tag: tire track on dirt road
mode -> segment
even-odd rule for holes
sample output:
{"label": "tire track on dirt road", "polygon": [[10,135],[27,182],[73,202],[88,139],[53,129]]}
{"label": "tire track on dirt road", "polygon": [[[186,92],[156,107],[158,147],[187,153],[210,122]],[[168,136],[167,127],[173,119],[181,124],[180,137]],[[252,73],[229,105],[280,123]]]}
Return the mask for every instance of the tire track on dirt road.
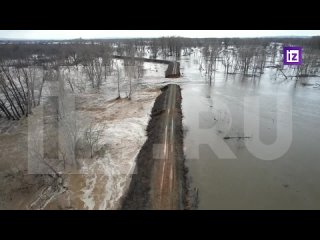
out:
{"label": "tire track on dirt road", "polygon": [[163,143],[163,146],[160,146],[160,153],[158,161],[155,162],[153,170],[154,174],[151,176],[153,177],[152,182],[151,201],[153,209],[181,209],[179,198],[179,188],[176,170],[175,152],[174,151],[175,146],[174,142],[175,138],[175,133],[176,105],[176,85],[171,85],[168,89],[169,93],[167,93],[167,110],[165,113],[165,120],[163,123],[165,127]]}

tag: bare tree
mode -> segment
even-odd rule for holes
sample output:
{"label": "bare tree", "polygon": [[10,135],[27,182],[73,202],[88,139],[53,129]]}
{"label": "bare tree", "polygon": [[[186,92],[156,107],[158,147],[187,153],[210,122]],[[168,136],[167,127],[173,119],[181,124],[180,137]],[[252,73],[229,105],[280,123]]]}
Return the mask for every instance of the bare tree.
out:
{"label": "bare tree", "polygon": [[84,93],[86,90],[87,86],[87,82],[86,78],[82,77],[84,76],[82,69],[83,70],[81,67],[81,71],[78,71],[78,69],[75,73],[74,85],[77,90],[81,93]]}
{"label": "bare tree", "polygon": [[125,75],[127,76],[128,82],[128,88],[127,97],[130,101],[131,98],[132,92],[132,83],[133,79],[136,79],[138,74],[137,73],[137,65],[138,61],[135,59],[136,51],[134,47],[131,42],[129,42],[126,47],[126,51],[127,55],[129,58],[125,59],[124,62]]}
{"label": "bare tree", "polygon": [[248,72],[251,66],[254,54],[255,53],[254,48],[245,46],[241,47],[238,50],[240,65],[240,69],[242,70],[243,74],[248,74]]}
{"label": "bare tree", "polygon": [[112,70],[112,65],[113,63],[111,55],[111,48],[109,44],[102,44],[101,51],[102,65],[103,63],[104,69],[104,80],[106,80],[108,74],[110,77]]}
{"label": "bare tree", "polygon": [[141,49],[137,51],[137,55],[138,59],[134,61],[134,66],[135,64],[137,74],[137,78],[142,78],[144,73],[144,61],[142,60],[144,53],[145,52]]}
{"label": "bare tree", "polygon": [[130,101],[131,98],[132,92],[132,81],[135,77],[135,66],[133,65],[128,65],[130,66],[126,66],[125,68],[128,79],[128,88],[127,97]]}
{"label": "bare tree", "polygon": [[102,58],[98,58],[93,61],[94,63],[94,72],[96,83],[97,88],[100,89],[101,85],[102,85],[103,75],[102,76],[103,72],[103,60]]}
{"label": "bare tree", "polygon": [[151,48],[152,58],[156,59],[158,54],[159,49],[159,45],[157,40],[155,39],[154,38],[151,42],[150,46]]}
{"label": "bare tree", "polygon": [[93,89],[95,87],[95,83],[94,76],[95,78],[94,69],[94,65],[93,61],[95,60],[91,60],[89,61],[83,65],[83,67],[84,71],[88,78],[91,83]]}
{"label": "bare tree", "polygon": [[102,134],[105,128],[105,125],[96,125],[92,122],[91,122],[85,131],[85,138],[90,148],[90,155],[92,159],[98,145],[98,143],[102,136]]}
{"label": "bare tree", "polygon": [[96,58],[88,61],[87,62],[84,66],[84,71],[92,85],[92,89],[93,88],[97,87],[99,90],[102,83],[103,73],[103,66],[102,59],[100,58]]}
{"label": "bare tree", "polygon": [[312,75],[316,75],[319,71],[319,67],[320,65],[318,59],[319,54],[319,50],[308,48],[304,48],[303,57],[303,64],[297,66],[295,75],[298,77],[303,77]]}
{"label": "bare tree", "polygon": [[232,64],[233,60],[232,50],[226,49],[224,49],[222,53],[223,54],[222,57],[222,63],[225,69],[226,74],[229,74],[229,70]]}
{"label": "bare tree", "polygon": [[6,115],[8,119],[19,120],[23,115],[28,116],[28,114],[32,113],[32,108],[39,105],[41,101],[42,91],[44,84],[47,79],[51,77],[51,72],[52,70],[50,66],[42,67],[29,66],[27,67],[21,67],[17,65],[7,65],[2,62],[0,65],[0,110]]}
{"label": "bare tree", "polygon": [[266,53],[265,49],[261,47],[257,47],[254,51],[254,55],[252,59],[252,76],[254,76],[258,73],[260,76],[264,71],[264,70],[266,59]]}
{"label": "bare tree", "polygon": [[22,115],[26,114],[26,103],[27,105],[26,99],[24,94],[22,97],[22,95],[14,81],[13,77],[10,72],[10,68],[8,67],[4,67],[2,64],[0,71],[0,76],[1,96],[1,103],[0,101],[2,111],[6,114],[9,119],[20,119]]}
{"label": "bare tree", "polygon": [[205,62],[205,66],[206,74],[209,78],[209,82],[211,86],[212,80],[212,73],[215,73],[217,67],[216,66],[218,57],[220,53],[221,48],[220,47],[218,44],[214,44],[210,46],[206,46],[203,50],[203,54]]}
{"label": "bare tree", "polygon": [[121,97],[120,92],[120,88],[121,72],[121,66],[120,68],[118,61],[115,65],[117,78],[117,83],[118,95],[117,99],[120,99]]}
{"label": "bare tree", "polygon": [[[68,111],[64,117],[64,118],[59,121],[59,137],[60,135],[59,142],[60,140],[59,151],[60,157],[62,160],[64,164],[64,168],[66,171],[67,166],[71,165],[72,168],[75,164],[78,169],[80,165],[77,154],[79,145],[80,137],[81,139],[80,132],[80,127],[75,110],[71,110],[73,111]],[[75,100],[71,98],[73,97],[69,98],[67,99],[69,100]]]}

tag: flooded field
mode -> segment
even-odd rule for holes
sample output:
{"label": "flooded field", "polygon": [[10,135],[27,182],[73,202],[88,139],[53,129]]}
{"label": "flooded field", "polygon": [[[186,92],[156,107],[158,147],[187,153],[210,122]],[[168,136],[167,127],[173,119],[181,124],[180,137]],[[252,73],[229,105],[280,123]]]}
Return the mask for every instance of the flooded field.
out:
{"label": "flooded field", "polygon": [[[0,42],[0,153],[0,209],[121,209],[121,203],[133,185],[139,194],[131,208],[146,209],[149,205],[137,207],[152,195],[154,209],[180,209],[183,201],[188,209],[320,209],[320,147],[320,61],[320,37],[280,39],[258,38],[196,38],[165,37],[152,39],[79,40],[60,42]],[[163,160],[153,165],[152,158],[160,154],[152,148],[162,143]],[[171,86],[170,91],[159,103],[155,103],[165,86]],[[299,57],[298,66],[283,64],[287,60]],[[143,175],[136,175],[136,181],[132,176],[139,167]],[[157,124],[152,124],[152,119],[156,119]],[[290,46],[296,49],[286,50]]]}
{"label": "flooded field", "polygon": [[[186,134],[185,135],[185,150],[192,186],[199,189],[199,209],[320,209],[320,165],[319,154],[320,130],[318,126],[320,121],[320,89],[308,84],[300,84],[301,81],[308,83],[315,83],[319,78],[302,79],[296,82],[295,78],[275,78],[275,69],[266,69],[261,78],[243,77],[239,74],[226,76],[223,70],[216,72],[215,79],[210,86],[198,69],[197,59],[192,57],[181,60],[182,71],[186,80],[182,85],[182,104]],[[263,160],[248,150],[246,143],[257,140],[249,135],[247,140],[244,135],[244,108],[245,98],[250,106],[254,107],[255,100],[259,99],[259,106],[260,114],[258,118],[260,122],[259,130],[261,142],[267,145],[275,142],[277,138],[277,123],[281,129],[290,127],[290,119],[292,119],[292,131],[287,140],[288,149],[272,160]],[[277,99],[280,99],[284,97],[292,104],[292,118],[290,116],[290,108],[277,104]],[[225,155],[221,147],[228,149],[235,155]],[[277,119],[278,110],[286,118]],[[215,143],[219,143],[219,148],[215,148]]]}

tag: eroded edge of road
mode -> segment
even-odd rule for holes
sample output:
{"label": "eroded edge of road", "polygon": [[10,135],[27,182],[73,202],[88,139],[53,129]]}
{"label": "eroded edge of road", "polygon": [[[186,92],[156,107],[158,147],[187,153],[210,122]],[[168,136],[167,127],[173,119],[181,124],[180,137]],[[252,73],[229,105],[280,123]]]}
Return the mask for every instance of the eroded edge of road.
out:
{"label": "eroded edge of road", "polygon": [[166,112],[166,102],[169,92],[169,88],[175,85],[176,97],[175,110],[176,108],[174,133],[175,137],[174,146],[176,166],[175,170],[179,180],[179,190],[178,194],[180,203],[173,209],[190,209],[189,187],[187,175],[187,169],[185,165],[185,159],[183,149],[183,139],[182,110],[181,105],[182,99],[180,86],[173,84],[169,84],[162,88],[161,93],[157,98],[152,109],[151,116],[147,129],[147,139],[145,143],[142,147],[137,157],[136,162],[135,170],[128,188],[121,201],[121,209],[129,209],[133,210],[138,209],[154,209],[151,194],[153,183],[153,179],[155,163],[158,159],[154,157],[154,146],[163,143],[163,136],[164,132],[163,119]]}

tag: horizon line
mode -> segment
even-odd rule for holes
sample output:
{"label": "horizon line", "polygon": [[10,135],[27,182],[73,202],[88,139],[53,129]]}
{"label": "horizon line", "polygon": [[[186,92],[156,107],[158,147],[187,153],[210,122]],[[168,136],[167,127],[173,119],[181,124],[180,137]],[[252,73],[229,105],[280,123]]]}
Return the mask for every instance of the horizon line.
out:
{"label": "horizon line", "polygon": [[48,38],[18,38],[0,38],[0,41],[60,41],[81,40],[104,40],[108,39],[108,40],[129,39],[153,39],[166,38],[170,38],[174,37],[175,38],[196,39],[226,39],[224,38],[230,39],[234,38],[241,39],[245,39],[266,38],[305,38],[320,37],[320,35],[306,35],[302,36],[294,35],[285,35],[281,36],[266,36],[246,37],[191,37],[175,36],[171,36],[151,37],[115,37],[85,38],[81,37],[77,38],[66,38],[62,39]]}

